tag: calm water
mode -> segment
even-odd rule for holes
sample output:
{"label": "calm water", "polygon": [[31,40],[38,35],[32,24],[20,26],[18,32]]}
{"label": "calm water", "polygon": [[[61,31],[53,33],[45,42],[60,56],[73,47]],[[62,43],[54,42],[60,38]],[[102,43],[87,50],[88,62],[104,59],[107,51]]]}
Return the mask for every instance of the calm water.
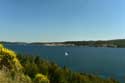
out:
{"label": "calm water", "polygon": [[[42,57],[50,60],[53,61],[62,66],[64,66],[64,65],[75,71],[82,72],[93,73],[100,76],[105,77],[112,77],[117,79],[123,82],[125,77],[125,48],[104,48],[86,47],[64,47],[56,46],[52,47],[46,46],[41,46],[25,45],[27,46],[21,45],[5,45],[6,47],[11,49],[19,53],[35,55],[38,55]],[[65,56],[65,52],[67,52],[70,54],[67,56]]]}

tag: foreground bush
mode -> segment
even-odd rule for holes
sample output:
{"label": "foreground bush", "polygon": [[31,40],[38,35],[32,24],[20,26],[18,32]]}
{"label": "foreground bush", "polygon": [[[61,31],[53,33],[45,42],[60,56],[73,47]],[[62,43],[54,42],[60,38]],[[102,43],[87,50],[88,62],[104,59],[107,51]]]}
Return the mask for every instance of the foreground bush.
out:
{"label": "foreground bush", "polygon": [[[16,53],[11,50],[10,50],[6,48],[1,44],[0,45],[0,83],[33,83],[33,82],[29,76],[24,74],[23,71],[24,68],[21,64],[16,55]],[[44,78],[44,75],[43,76]],[[42,79],[41,80],[42,82]]]}

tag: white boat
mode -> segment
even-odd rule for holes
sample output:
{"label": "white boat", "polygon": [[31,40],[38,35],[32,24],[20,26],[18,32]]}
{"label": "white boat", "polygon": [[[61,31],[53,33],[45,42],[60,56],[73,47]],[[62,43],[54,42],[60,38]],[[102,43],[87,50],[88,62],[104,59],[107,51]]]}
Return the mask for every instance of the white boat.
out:
{"label": "white boat", "polygon": [[65,52],[65,56],[68,56],[70,54],[67,52]]}

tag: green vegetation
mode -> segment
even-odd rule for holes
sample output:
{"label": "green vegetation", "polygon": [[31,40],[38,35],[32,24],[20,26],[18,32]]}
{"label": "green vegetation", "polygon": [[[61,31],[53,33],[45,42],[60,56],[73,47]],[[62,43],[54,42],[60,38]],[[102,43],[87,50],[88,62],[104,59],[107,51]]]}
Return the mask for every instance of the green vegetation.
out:
{"label": "green vegetation", "polygon": [[[6,48],[2,45],[0,43],[0,83],[33,83],[33,80],[27,75],[23,73],[23,70],[24,68],[21,64],[17,57],[16,53]],[[49,83],[49,82],[47,77],[41,74],[42,76],[42,78],[40,80],[43,79],[43,81],[46,81],[47,79],[48,82],[45,83]],[[39,83],[43,83],[45,82],[41,82]],[[38,80],[40,79],[35,79],[37,80],[40,81]]]}
{"label": "green vegetation", "polygon": [[19,55],[20,54],[16,55],[16,53],[8,49],[4,48],[4,46],[0,45],[0,83],[120,83],[110,78],[109,79],[105,79],[98,77],[94,75],[90,75],[85,73],[82,73],[74,72],[69,69],[65,67],[62,68],[60,67],[56,64],[52,62],[50,62],[46,60],[44,60],[37,56]]}
{"label": "green vegetation", "polygon": [[36,74],[34,81],[34,83],[49,83],[49,82],[48,78],[41,74]]}
{"label": "green vegetation", "polygon": [[20,55],[19,55],[18,56],[18,57],[21,63],[24,68],[24,72],[26,76],[27,75],[31,77],[32,79],[36,78],[36,74],[41,73],[42,73],[42,74],[47,76],[50,82],[51,83],[119,83],[118,81],[111,79],[113,78],[105,79],[101,78],[94,75],[90,75],[85,73],[82,73],[74,72],[69,69],[65,67],[62,68],[60,67],[56,64],[52,62],[50,62],[46,60],[44,60],[37,56]]}

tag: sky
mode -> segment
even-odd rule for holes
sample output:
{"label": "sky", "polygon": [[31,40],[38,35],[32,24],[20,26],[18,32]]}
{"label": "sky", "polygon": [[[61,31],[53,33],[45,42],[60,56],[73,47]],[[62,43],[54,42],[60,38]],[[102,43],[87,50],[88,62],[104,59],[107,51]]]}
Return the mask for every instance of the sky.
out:
{"label": "sky", "polygon": [[68,41],[72,41],[93,40],[102,40],[117,39],[121,39],[125,38],[125,0],[0,0],[0,41],[9,41],[16,42],[14,41],[25,42],[53,42]]}

